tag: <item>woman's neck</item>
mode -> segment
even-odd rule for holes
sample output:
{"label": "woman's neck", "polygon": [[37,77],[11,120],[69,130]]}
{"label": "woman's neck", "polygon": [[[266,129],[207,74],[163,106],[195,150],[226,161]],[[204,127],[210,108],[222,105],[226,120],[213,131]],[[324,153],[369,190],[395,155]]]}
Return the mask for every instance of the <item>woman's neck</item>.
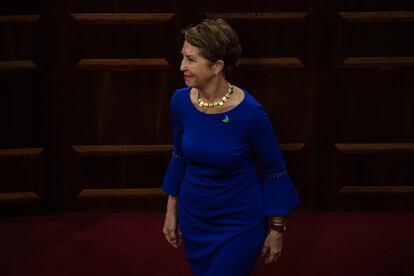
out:
{"label": "woman's neck", "polygon": [[212,79],[208,84],[208,85],[202,88],[198,88],[197,91],[201,93],[202,98],[210,102],[214,101],[224,96],[226,93],[228,89],[228,84],[226,80],[223,76],[220,76],[215,79]]}

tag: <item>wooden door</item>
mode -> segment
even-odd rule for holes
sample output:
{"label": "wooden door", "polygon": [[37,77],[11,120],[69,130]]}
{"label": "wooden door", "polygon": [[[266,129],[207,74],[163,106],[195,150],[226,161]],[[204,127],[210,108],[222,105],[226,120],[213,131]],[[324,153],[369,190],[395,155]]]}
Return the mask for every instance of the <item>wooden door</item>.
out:
{"label": "wooden door", "polygon": [[413,125],[414,113],[414,96],[412,92],[414,87],[413,71],[414,59],[414,4],[409,1],[335,1],[322,9],[321,20],[324,26],[320,33],[326,36],[319,55],[322,62],[320,72],[321,84],[319,89],[318,114],[318,133],[320,134],[318,155],[319,173],[324,184],[321,202],[324,206],[346,210],[365,209],[383,210],[412,209],[414,177],[411,172],[414,168],[414,129]]}

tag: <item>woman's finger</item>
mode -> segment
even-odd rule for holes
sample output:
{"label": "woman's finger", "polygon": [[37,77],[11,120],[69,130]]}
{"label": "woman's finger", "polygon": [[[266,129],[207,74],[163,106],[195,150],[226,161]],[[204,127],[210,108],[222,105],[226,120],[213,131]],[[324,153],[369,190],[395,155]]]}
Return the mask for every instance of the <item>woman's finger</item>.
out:
{"label": "woman's finger", "polygon": [[267,263],[271,263],[276,262],[279,256],[280,255],[274,255],[268,259],[267,262]]}
{"label": "woman's finger", "polygon": [[177,239],[174,231],[170,231],[169,234],[170,242],[172,246],[176,248],[178,247],[177,244]]}
{"label": "woman's finger", "polygon": [[176,233],[176,231],[172,229],[170,229],[169,232],[170,239],[174,242],[176,242],[177,238]]}
{"label": "woman's finger", "polygon": [[167,230],[163,230],[164,235],[166,239],[169,243],[171,243],[170,234],[169,236],[169,231]]}
{"label": "woman's finger", "polygon": [[[177,241],[173,239],[171,233],[174,232],[175,231],[166,230],[168,229],[163,229],[163,232],[166,239],[168,243],[170,243],[172,246],[177,248],[176,242]],[[175,238],[175,234],[173,233],[174,235]]]}
{"label": "woman's finger", "polygon": [[265,259],[265,263],[268,264],[272,262],[274,260],[275,256],[270,250],[269,253],[266,257]]}
{"label": "woman's finger", "polygon": [[264,245],[261,252],[261,257],[267,256],[265,255],[268,253],[269,247],[265,245]]}
{"label": "woman's finger", "polygon": [[162,231],[167,241],[169,242],[169,237],[168,230],[165,228],[163,228],[163,231]]}
{"label": "woman's finger", "polygon": [[280,251],[278,252],[271,252],[269,256],[266,260],[267,265],[268,263],[277,262],[275,261],[279,258],[280,254]]}

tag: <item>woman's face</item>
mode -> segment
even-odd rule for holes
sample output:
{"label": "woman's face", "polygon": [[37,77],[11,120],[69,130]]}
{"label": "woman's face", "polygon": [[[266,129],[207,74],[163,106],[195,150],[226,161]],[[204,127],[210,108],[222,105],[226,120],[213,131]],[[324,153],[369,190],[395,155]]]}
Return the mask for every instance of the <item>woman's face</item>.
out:
{"label": "woman's face", "polygon": [[181,52],[183,56],[181,63],[180,69],[184,74],[184,78],[186,86],[197,88],[201,88],[205,87],[207,83],[217,75],[217,68],[214,63],[204,58],[200,54],[200,48],[196,47],[185,41],[182,48]]}

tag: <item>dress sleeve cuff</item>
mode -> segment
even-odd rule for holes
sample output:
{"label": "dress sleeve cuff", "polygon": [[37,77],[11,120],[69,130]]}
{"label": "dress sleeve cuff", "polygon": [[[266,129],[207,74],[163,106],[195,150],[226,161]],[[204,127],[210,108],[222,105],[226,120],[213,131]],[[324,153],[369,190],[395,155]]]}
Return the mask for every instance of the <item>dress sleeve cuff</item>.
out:
{"label": "dress sleeve cuff", "polygon": [[276,171],[264,174],[264,216],[284,216],[288,214],[292,209],[300,203],[300,199],[288,174],[286,169]]}
{"label": "dress sleeve cuff", "polygon": [[178,154],[173,151],[171,159],[162,184],[161,189],[168,194],[172,196],[179,196],[181,185],[185,172],[187,162],[183,156]]}

